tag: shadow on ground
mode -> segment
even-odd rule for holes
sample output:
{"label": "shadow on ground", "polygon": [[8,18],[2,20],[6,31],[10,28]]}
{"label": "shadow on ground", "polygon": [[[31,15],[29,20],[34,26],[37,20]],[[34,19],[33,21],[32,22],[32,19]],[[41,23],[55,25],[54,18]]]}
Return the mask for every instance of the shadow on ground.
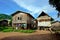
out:
{"label": "shadow on ground", "polygon": [[58,34],[41,34],[39,35],[35,35],[23,36],[16,36],[6,37],[2,39],[0,39],[1,40],[60,40],[60,35]]}

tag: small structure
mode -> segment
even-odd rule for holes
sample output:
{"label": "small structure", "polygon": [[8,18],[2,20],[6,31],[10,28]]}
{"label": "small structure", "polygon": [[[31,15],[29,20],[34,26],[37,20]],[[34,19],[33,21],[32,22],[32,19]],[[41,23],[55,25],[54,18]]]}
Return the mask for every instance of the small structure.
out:
{"label": "small structure", "polygon": [[60,27],[60,21],[55,21],[53,22],[52,23],[52,27]]}
{"label": "small structure", "polygon": [[38,17],[37,19],[38,23],[38,29],[43,29],[44,31],[45,27],[47,29],[51,27],[51,21],[54,19],[48,15],[44,12],[42,12]]}
{"label": "small structure", "polygon": [[0,26],[8,26],[8,20],[0,20]]}
{"label": "small structure", "polygon": [[20,28],[23,29],[21,28],[26,29],[32,28],[30,27],[33,25],[32,20],[35,18],[33,16],[28,13],[20,11],[16,11],[16,12],[12,14],[12,26],[15,27],[16,27],[16,29]]}
{"label": "small structure", "polygon": [[60,21],[55,21],[53,22],[52,23],[52,30],[58,30],[56,31],[60,30]]}

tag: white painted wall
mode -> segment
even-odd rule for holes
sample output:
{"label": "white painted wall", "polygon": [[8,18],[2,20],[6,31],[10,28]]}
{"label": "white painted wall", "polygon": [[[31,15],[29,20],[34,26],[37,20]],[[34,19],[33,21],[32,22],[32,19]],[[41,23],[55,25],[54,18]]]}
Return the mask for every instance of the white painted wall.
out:
{"label": "white painted wall", "polygon": [[41,22],[38,21],[38,26],[49,26],[50,27],[51,26],[51,22],[50,21],[46,21],[45,23],[45,21]]}

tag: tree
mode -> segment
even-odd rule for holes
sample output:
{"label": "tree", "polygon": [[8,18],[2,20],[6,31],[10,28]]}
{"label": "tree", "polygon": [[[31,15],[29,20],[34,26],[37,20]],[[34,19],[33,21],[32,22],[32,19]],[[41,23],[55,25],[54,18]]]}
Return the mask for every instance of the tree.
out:
{"label": "tree", "polygon": [[58,12],[58,18],[60,15],[60,0],[49,0],[49,4],[52,5],[54,6],[52,7],[55,7]]}

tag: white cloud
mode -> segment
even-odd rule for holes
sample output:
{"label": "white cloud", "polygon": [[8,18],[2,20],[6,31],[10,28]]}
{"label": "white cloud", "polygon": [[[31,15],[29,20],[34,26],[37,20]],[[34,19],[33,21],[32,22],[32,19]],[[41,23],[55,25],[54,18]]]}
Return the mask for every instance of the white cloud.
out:
{"label": "white cloud", "polygon": [[52,13],[50,12],[56,11],[55,8],[53,8],[49,5],[48,0],[12,0],[15,2],[20,6],[32,12],[28,12],[33,15],[37,13],[39,14],[43,11],[47,13]]}
{"label": "white cloud", "polygon": [[[37,13],[42,11],[46,11],[47,12],[52,10],[53,8],[50,7],[48,3],[48,0],[43,1],[45,0],[40,0],[40,3],[39,0],[14,0],[18,5],[23,7],[28,10],[34,12],[32,13]],[[39,2],[39,3],[38,4],[38,2]]]}

